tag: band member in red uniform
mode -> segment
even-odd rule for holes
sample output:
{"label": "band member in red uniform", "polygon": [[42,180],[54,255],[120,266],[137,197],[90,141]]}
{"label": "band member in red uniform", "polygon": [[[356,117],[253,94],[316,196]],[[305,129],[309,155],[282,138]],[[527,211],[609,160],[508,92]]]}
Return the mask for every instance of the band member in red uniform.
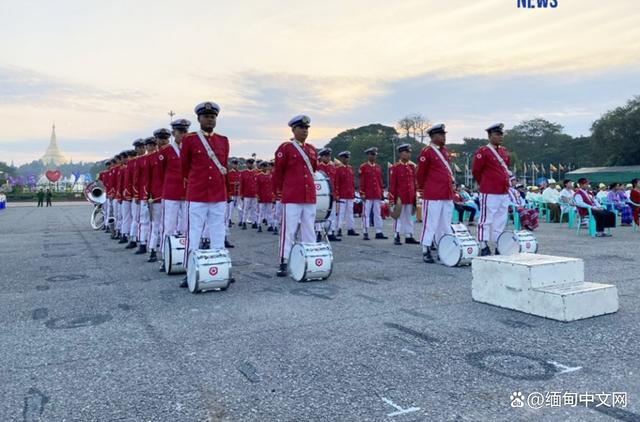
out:
{"label": "band member in red uniform", "polygon": [[[132,223],[132,208],[133,190],[131,170],[132,166],[132,161],[137,155],[136,150],[129,150],[127,153],[127,161],[122,170],[122,206],[123,218],[121,230],[122,230],[122,238],[119,243],[128,243],[127,247],[131,244],[130,239],[130,234]],[[135,242],[132,247],[136,246]]]}
{"label": "band member in red uniform", "polygon": [[421,241],[423,253],[423,261],[427,263],[435,263],[430,251],[435,250],[433,242],[438,240],[444,235],[452,232],[451,227],[454,192],[452,183],[454,179],[451,167],[449,152],[445,146],[446,140],[445,124],[438,124],[431,127],[428,131],[431,140],[431,144],[422,150],[418,159],[417,180],[417,187],[422,196],[422,218],[423,224]]}
{"label": "band member in red uniform", "polygon": [[109,227],[108,221],[111,216],[111,201],[110,197],[109,188],[110,182],[109,177],[112,166],[112,160],[108,159],[103,162],[105,169],[98,173],[97,180],[102,183],[104,187],[104,191],[106,199],[103,205],[104,215],[104,226],[103,230],[108,233]]}
{"label": "band member in red uniform", "polygon": [[327,147],[318,151],[319,161],[317,167],[318,171],[324,172],[329,178],[331,191],[333,198],[332,208],[328,219],[329,225],[329,230],[328,241],[341,241],[341,239],[336,236],[337,226],[336,178],[337,169],[331,158],[332,149]]}
{"label": "band member in red uniform", "polygon": [[615,227],[616,221],[616,214],[611,211],[606,210],[589,192],[589,181],[585,178],[580,178],[577,183],[578,188],[574,194],[574,200],[579,214],[581,218],[587,218],[590,208],[592,217],[594,217],[596,225],[596,237],[610,237],[611,233],[605,233],[603,229],[608,228]]}
{"label": "band member in red uniform", "polygon": [[349,163],[351,154],[350,151],[343,151],[338,154],[340,162],[336,169],[336,191],[335,200],[337,204],[338,216],[337,233],[337,237],[342,237],[342,225],[346,222],[348,236],[356,236],[360,235],[355,230],[353,211],[355,195],[355,187],[354,176],[352,167]]}
{"label": "band member in red uniform", "polygon": [[149,143],[149,139],[153,140],[155,145],[155,139],[152,137],[144,140],[145,152],[136,159],[136,171],[137,175],[135,183],[137,187],[138,207],[138,214],[139,216],[137,236],[139,248],[136,254],[141,255],[147,253],[147,241],[149,237],[150,224],[149,205],[147,202],[147,194],[146,190],[147,182],[147,174],[148,154],[150,150]]}
{"label": "band member in red uniform", "polygon": [[414,226],[412,216],[416,202],[416,165],[410,161],[412,150],[410,144],[402,144],[397,147],[399,155],[399,161],[390,168],[389,177],[389,202],[394,203],[399,197],[402,205],[400,216],[394,223],[394,245],[401,245],[400,235],[405,234],[405,243],[410,244],[420,244],[413,238]]}
{"label": "band member in red uniform", "polygon": [[292,139],[281,144],[275,154],[274,176],[276,191],[281,193],[281,201],[283,205],[283,218],[281,226],[279,254],[280,262],[277,277],[284,277],[287,273],[287,264],[291,249],[295,241],[295,234],[300,227],[300,241],[304,243],[313,243],[315,239],[314,226],[316,210],[316,196],[314,176],[317,166],[316,148],[306,142],[308,136],[311,119],[305,115],[297,115],[288,122],[294,135]]}
{"label": "band member in red uniform", "polygon": [[[160,154],[169,148],[169,141],[171,133],[168,129],[159,129],[154,132],[154,137],[150,139],[152,152],[148,159],[148,181],[147,185],[148,193],[148,198],[151,220],[151,226],[149,242],[151,252],[148,262],[158,262],[157,253],[163,234],[163,224],[164,220],[163,211],[165,176],[165,168],[164,157]],[[151,139],[155,140],[155,144],[151,143]]]}
{"label": "band member in red uniform", "polygon": [[480,147],[476,152],[472,164],[472,174],[479,185],[480,199],[480,219],[478,225],[478,238],[481,248],[481,256],[491,255],[491,250],[487,242],[491,241],[495,242],[504,230],[508,217],[510,177],[511,173],[508,168],[510,160],[507,150],[502,145],[504,124],[498,123],[487,128],[489,143],[485,146]]}
{"label": "band member in red uniform", "polygon": [[126,167],[126,162],[128,158],[128,151],[123,151],[118,156],[118,165],[116,168],[114,175],[115,188],[116,210],[116,233],[113,239],[122,240],[123,235],[122,226],[123,228],[124,211],[123,206],[124,170]]}
{"label": "band member in red uniform", "polygon": [[[185,135],[182,140],[181,159],[183,177],[187,180],[186,198],[188,202],[188,232],[186,252],[184,262],[188,266],[188,253],[198,248],[200,240],[202,236],[210,239],[210,249],[223,249],[225,245],[225,223],[224,218],[228,194],[226,177],[229,152],[229,141],[227,137],[214,133],[220,108],[215,102],[204,102],[195,106],[195,112],[198,117],[200,128],[197,132]],[[186,276],[181,286],[187,287]],[[209,233],[203,233],[206,224]]]}
{"label": "band member in red uniform", "polygon": [[128,249],[132,249],[137,247],[139,222],[140,218],[140,193],[138,189],[139,187],[139,173],[138,164],[141,158],[146,152],[143,139],[139,139],[133,142],[135,149],[135,155],[128,163],[129,185],[132,199],[131,204],[131,218],[129,234],[130,243],[125,247]]}
{"label": "band member in red uniform", "polygon": [[382,172],[381,168],[376,162],[377,152],[378,150],[375,146],[364,151],[367,156],[367,162],[362,164],[359,169],[360,193],[363,203],[363,210],[362,214],[363,224],[363,240],[369,240],[368,231],[370,214],[373,213],[373,221],[376,232],[375,239],[385,239],[389,238],[382,233],[383,223],[381,215],[381,204],[383,196],[383,191]]}
{"label": "band member in red uniform", "polygon": [[255,160],[254,158],[247,158],[245,162],[247,169],[240,171],[240,195],[242,199],[242,209],[240,215],[241,223],[243,231],[247,229],[246,224],[248,222],[252,222],[252,228],[257,228],[257,175],[258,171],[254,168]]}
{"label": "band member in red uniform", "polygon": [[260,163],[260,171],[257,175],[257,187],[258,209],[258,232],[262,232],[262,223],[266,218],[268,226],[268,231],[273,232],[273,215],[272,211],[274,199],[273,189],[272,174],[268,171],[269,163],[265,161]]}
{"label": "band member in red uniform", "polygon": [[[233,227],[233,222],[234,214],[238,213],[238,218],[241,214],[240,191],[240,171],[238,170],[239,162],[237,158],[230,159],[230,167],[227,176],[228,191],[230,196],[227,206],[226,218],[228,227]],[[239,217],[238,222],[240,223],[241,219]]]}

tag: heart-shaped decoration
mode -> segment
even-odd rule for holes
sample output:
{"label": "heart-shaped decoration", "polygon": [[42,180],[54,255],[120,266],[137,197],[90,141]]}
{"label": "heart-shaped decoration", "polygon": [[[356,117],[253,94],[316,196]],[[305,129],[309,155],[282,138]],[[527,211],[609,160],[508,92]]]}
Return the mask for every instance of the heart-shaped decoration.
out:
{"label": "heart-shaped decoration", "polygon": [[55,183],[56,182],[60,179],[61,175],[61,174],[60,170],[49,170],[45,172],[45,175],[48,180]]}

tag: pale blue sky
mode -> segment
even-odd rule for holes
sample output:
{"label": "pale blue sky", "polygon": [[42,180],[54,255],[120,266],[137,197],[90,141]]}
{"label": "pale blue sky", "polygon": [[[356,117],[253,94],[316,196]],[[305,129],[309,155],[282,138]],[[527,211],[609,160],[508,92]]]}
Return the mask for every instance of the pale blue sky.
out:
{"label": "pale blue sky", "polygon": [[526,118],[541,117],[562,123],[572,135],[588,134],[593,119],[640,93],[640,8],[633,0],[560,0],[557,10],[520,10],[515,0],[404,0],[400,1],[354,0],[311,2],[245,0],[234,4],[217,0],[149,1],[0,1],[0,160],[20,163],[39,158],[47,146],[51,123],[56,122],[60,147],[69,158],[92,160],[106,157],[128,147],[134,138],[150,135],[153,129],[167,125],[169,109],[193,121],[193,105],[209,98],[222,106],[218,130],[231,138],[233,154],[268,156],[289,133],[286,123],[293,114],[306,113],[313,118],[311,141],[320,145],[342,130],[370,123],[394,124],[403,115],[420,112],[434,122],[446,122],[452,142],[467,136],[482,136],[482,129],[497,120],[511,126]]}

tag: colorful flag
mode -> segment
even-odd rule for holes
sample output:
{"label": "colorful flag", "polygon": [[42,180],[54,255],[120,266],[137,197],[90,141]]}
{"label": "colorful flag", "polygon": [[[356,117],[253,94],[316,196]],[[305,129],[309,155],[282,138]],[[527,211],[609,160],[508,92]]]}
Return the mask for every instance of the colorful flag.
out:
{"label": "colorful flag", "polygon": [[546,171],[544,166],[541,162],[540,164],[540,168],[542,173],[545,173]]}
{"label": "colorful flag", "polygon": [[549,167],[550,171],[555,172],[559,171],[558,170],[553,164],[549,164]]}
{"label": "colorful flag", "polygon": [[531,165],[535,173],[536,171],[536,173],[539,172],[539,170],[537,166],[532,162]]}
{"label": "colorful flag", "polygon": [[523,164],[523,173],[525,173],[526,175],[527,171],[527,166],[525,161]]}
{"label": "colorful flag", "polygon": [[454,170],[457,172],[462,172],[462,171],[457,164],[454,163]]}
{"label": "colorful flag", "polygon": [[561,172],[564,172],[565,171],[565,167],[563,166],[561,165],[563,164],[559,164],[559,168]]}

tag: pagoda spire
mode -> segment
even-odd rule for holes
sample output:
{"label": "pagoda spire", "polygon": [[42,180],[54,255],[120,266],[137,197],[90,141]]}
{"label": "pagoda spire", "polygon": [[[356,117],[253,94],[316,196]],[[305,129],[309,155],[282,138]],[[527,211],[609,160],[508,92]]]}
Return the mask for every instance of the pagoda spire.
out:
{"label": "pagoda spire", "polygon": [[57,138],[55,128],[55,123],[53,123],[49,146],[41,160],[45,165],[52,165],[56,166],[67,162],[63,155],[58,146],[57,142]]}

